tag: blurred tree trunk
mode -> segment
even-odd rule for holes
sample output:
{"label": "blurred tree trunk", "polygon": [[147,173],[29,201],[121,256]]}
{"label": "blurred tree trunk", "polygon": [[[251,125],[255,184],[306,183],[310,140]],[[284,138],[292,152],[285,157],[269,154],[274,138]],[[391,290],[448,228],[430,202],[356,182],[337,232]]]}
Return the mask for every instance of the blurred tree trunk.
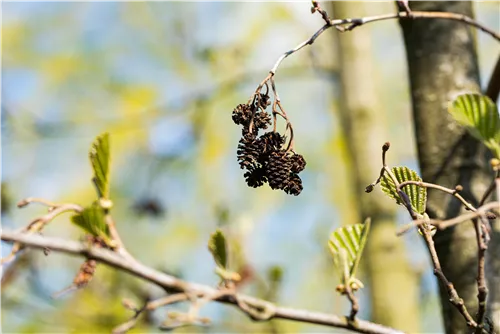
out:
{"label": "blurred tree trunk", "polygon": [[[408,61],[414,122],[420,167],[423,180],[450,187],[460,184],[464,187],[464,197],[476,204],[488,185],[492,177],[485,148],[454,122],[447,112],[447,102],[461,92],[479,92],[479,76],[474,34],[470,27],[461,23],[447,20],[402,20],[401,24],[403,31]],[[464,223],[452,229],[437,233],[435,237],[437,251],[445,274],[455,286],[459,294],[464,300],[472,316],[475,316],[477,309],[477,290],[476,283],[477,249],[474,230],[470,223]],[[453,217],[460,213],[461,207],[459,202],[448,195],[430,190],[428,194],[427,210],[430,217],[443,219]],[[449,298],[444,288],[440,285],[441,302],[446,333],[468,333],[464,319],[449,302]],[[472,3],[468,2],[415,1],[410,3],[410,7],[415,10],[440,11],[456,12],[473,17]],[[499,299],[498,287],[489,283],[490,297]],[[498,233],[494,233],[488,253],[493,254],[493,246],[498,243]],[[490,261],[490,270],[495,267],[497,275],[500,258],[495,261]]]}
{"label": "blurred tree trunk", "polygon": [[[395,236],[395,205],[382,196],[368,195],[363,190],[380,173],[381,147],[386,140],[382,109],[378,100],[376,82],[373,78],[375,71],[371,56],[373,52],[370,29],[358,29],[352,32],[339,35],[336,39],[339,56],[342,92],[341,96],[340,117],[348,150],[347,155],[349,162],[352,188],[357,201],[358,223],[368,216],[372,218],[371,232],[362,262],[369,282],[372,316],[373,321],[409,332],[419,332],[419,275],[410,267],[408,254],[403,239]],[[333,2],[333,13],[336,18],[351,17],[360,17],[368,13],[367,3]]]}

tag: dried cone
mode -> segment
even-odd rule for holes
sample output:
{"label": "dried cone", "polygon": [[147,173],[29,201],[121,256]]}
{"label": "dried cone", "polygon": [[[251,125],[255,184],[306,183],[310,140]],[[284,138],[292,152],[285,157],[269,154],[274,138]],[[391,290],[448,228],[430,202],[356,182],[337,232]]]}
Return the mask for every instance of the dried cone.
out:
{"label": "dried cone", "polygon": [[267,178],[266,173],[264,168],[260,167],[259,167],[245,173],[244,176],[248,186],[251,187],[256,188],[261,186],[265,183],[267,182]]}
{"label": "dried cone", "polygon": [[286,139],[277,132],[267,132],[260,137],[261,143],[262,141],[263,150],[265,153],[270,154],[271,152],[278,151],[280,150]]}
{"label": "dried cone", "polygon": [[304,170],[305,166],[306,166],[306,162],[302,155],[298,154],[295,154],[291,156],[292,166],[291,171],[294,173],[299,173]]}
{"label": "dried cone", "polygon": [[261,112],[256,113],[254,117],[254,125],[256,128],[265,130],[270,124],[271,126],[271,117],[268,113],[264,111],[259,111]]}
{"label": "dried cone", "polygon": [[232,115],[232,119],[235,124],[240,125],[247,126],[249,123],[252,115],[252,111],[249,105],[245,104],[239,104],[233,111]]}
{"label": "dried cone", "polygon": [[302,182],[301,178],[296,174],[292,173],[287,184],[284,189],[284,191],[288,194],[296,196],[300,194],[303,189]]}
{"label": "dried cone", "polygon": [[261,144],[260,140],[251,138],[253,136],[246,136],[240,139],[237,151],[237,156],[241,169],[245,168],[250,170],[256,168],[257,166],[259,155],[262,150]]}
{"label": "dried cone", "polygon": [[291,164],[290,157],[288,157],[284,151],[280,151],[276,152],[273,152],[270,154],[268,162],[266,166],[267,170],[267,175],[269,184],[272,189],[284,189],[288,183],[290,174]]}
{"label": "dried cone", "polygon": [[265,109],[271,104],[270,100],[270,96],[268,94],[264,94],[260,93],[258,96],[258,100],[257,102],[261,105],[259,106]]}

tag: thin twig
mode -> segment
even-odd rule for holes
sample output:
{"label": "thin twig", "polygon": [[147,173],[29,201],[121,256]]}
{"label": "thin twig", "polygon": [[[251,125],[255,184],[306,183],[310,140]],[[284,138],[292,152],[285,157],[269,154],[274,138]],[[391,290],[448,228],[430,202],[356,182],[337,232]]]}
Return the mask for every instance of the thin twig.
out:
{"label": "thin twig", "polygon": [[[58,238],[12,232],[2,231],[1,239],[5,241],[19,242],[27,246],[42,249],[49,247],[54,251],[88,257],[141,278],[172,292],[191,292],[210,295],[218,292],[214,288],[204,285],[184,281],[146,266],[138,262],[129,261],[113,251],[101,248],[88,247],[78,242]],[[270,318],[284,319],[329,326],[332,327],[349,329],[361,333],[377,333],[384,334],[403,333],[397,330],[370,322],[358,319],[354,324],[345,317],[322,313],[276,306],[274,315]],[[238,294],[237,298],[241,301],[264,309],[269,302],[248,296]],[[237,305],[236,299],[229,296],[224,296],[215,301]]]}
{"label": "thin twig", "polygon": [[314,0],[312,2],[313,8],[312,6],[311,11],[312,13],[316,12],[320,13],[322,17],[326,24],[329,24],[331,20],[328,14],[320,5],[318,1],[314,1]]}
{"label": "thin twig", "polygon": [[486,302],[488,290],[486,285],[485,270],[485,256],[487,248],[487,239],[483,238],[483,230],[480,223],[478,219],[474,219],[474,225],[476,233],[476,238],[478,246],[478,273],[477,277],[478,295],[477,294],[478,302],[478,310],[476,319],[478,326],[476,329],[475,334],[481,334],[482,332],[484,319],[486,312]]}
{"label": "thin twig", "polygon": [[[20,201],[18,205],[19,207],[23,207],[31,203],[41,203],[48,206],[50,211],[46,214],[40,217],[34,219],[26,226],[21,229],[19,233],[36,233],[41,231],[45,226],[47,224],[53,220],[59,215],[66,212],[80,212],[84,209],[80,206],[75,204],[56,204],[46,201],[42,199],[34,198],[27,198],[27,199]],[[22,245],[18,243],[14,243],[13,247],[8,255],[0,259],[0,265],[8,263],[15,259],[17,253],[23,249]],[[52,206],[53,204],[58,206]]]}
{"label": "thin twig", "polygon": [[24,207],[32,203],[36,203],[44,205],[50,207],[56,207],[62,205],[52,202],[48,201],[42,198],[39,198],[29,197],[22,200],[17,203],[17,207],[20,208]]}
{"label": "thin twig", "polygon": [[120,325],[115,327],[112,331],[113,334],[120,334],[125,333],[134,327],[137,323],[139,316],[145,311],[149,311],[154,310],[160,307],[173,304],[187,300],[188,298],[187,294],[183,293],[178,293],[173,295],[169,295],[149,302],[140,309],[134,309],[134,316],[124,323]]}
{"label": "thin twig", "polygon": [[[428,250],[430,254],[435,276],[437,277],[446,288],[451,302],[464,317],[468,326],[472,328],[478,328],[477,324],[467,310],[462,298],[460,298],[452,283],[448,281],[442,270],[433,239],[433,235],[431,231],[428,227],[428,219],[423,219],[422,223],[423,227],[420,231],[424,238]],[[413,221],[417,221],[422,220],[419,216],[413,209],[409,198],[401,189],[404,183],[400,183],[385,162],[386,153],[390,146],[387,142],[383,147],[383,168],[392,180],[396,188],[401,201],[407,209]],[[449,189],[438,186],[443,191],[448,192]],[[451,193],[456,193],[458,190],[451,190]],[[413,183],[405,183],[409,185]]]}
{"label": "thin twig", "polygon": [[451,302],[463,316],[466,321],[468,326],[472,328],[477,328],[477,324],[472,317],[468,312],[463,300],[458,294],[452,283],[448,281],[442,270],[431,233],[427,229],[422,229],[422,234],[423,236],[430,254],[434,269],[434,275],[440,280],[447,290]]}
{"label": "thin twig", "polygon": [[490,184],[489,186],[483,195],[479,203],[479,206],[482,206],[490,195],[492,194],[496,187],[496,180],[499,176],[500,178],[500,172],[497,172],[497,174]]}
{"label": "thin twig", "polygon": [[438,12],[416,11],[411,11],[411,15],[404,11],[397,13],[380,15],[356,19],[348,19],[332,20],[331,25],[342,25],[349,24],[354,25],[350,30],[361,25],[373,22],[397,18],[402,19],[444,19],[458,21],[474,27],[490,35],[499,42],[500,40],[500,34],[474,20],[466,15],[448,12]]}
{"label": "thin twig", "polygon": [[414,227],[417,227],[423,224],[428,223],[435,226],[439,230],[443,230],[450,227],[469,220],[488,214],[490,210],[494,209],[498,205],[500,205],[500,201],[498,202],[491,202],[484,205],[476,209],[476,211],[472,212],[465,213],[454,218],[446,220],[433,220],[419,219],[405,225],[397,232],[398,237],[402,235]]}
{"label": "thin twig", "polygon": [[420,187],[430,188],[438,190],[449,194],[452,195],[461,201],[468,210],[472,211],[476,211],[476,208],[471,204],[464,199],[459,193],[460,189],[461,191],[461,186],[457,186],[455,189],[451,189],[440,185],[420,181],[416,181],[408,180],[410,181],[405,181],[401,183],[398,187],[398,191],[402,188],[407,185],[416,185]]}
{"label": "thin twig", "polygon": [[499,205],[500,205],[500,201],[496,202],[491,202],[484,205],[478,208],[475,212],[466,213],[451,219],[442,221],[438,221],[430,222],[434,225],[440,230],[445,229],[457,224],[467,221],[485,214],[490,210],[494,208]]}
{"label": "thin twig", "polygon": [[298,51],[304,47],[313,44],[316,39],[325,31],[331,27],[335,27],[340,31],[350,31],[359,26],[370,23],[380,21],[394,19],[443,19],[459,21],[479,29],[488,34],[498,41],[500,41],[500,34],[467,16],[460,14],[448,12],[437,12],[411,11],[410,14],[404,11],[400,12],[359,18],[335,19],[331,20],[323,26],[309,38],[292,49],[286,52],[277,60],[270,73],[274,75],[283,60],[292,54]]}
{"label": "thin twig", "polygon": [[325,24],[308,39],[305,41],[301,43],[294,48],[286,52],[281,56],[279,58],[276,62],[272,69],[270,71],[271,74],[274,75],[283,60],[292,54],[298,51],[304,47],[313,44],[316,39],[317,38],[325,31],[332,26],[329,24]]}

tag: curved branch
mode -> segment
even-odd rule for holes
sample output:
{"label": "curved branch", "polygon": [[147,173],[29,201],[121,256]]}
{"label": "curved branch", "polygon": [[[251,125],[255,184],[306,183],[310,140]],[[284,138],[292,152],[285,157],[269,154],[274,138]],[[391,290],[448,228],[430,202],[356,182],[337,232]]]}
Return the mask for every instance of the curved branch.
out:
{"label": "curved branch", "polygon": [[[442,19],[458,21],[476,28],[488,34],[498,41],[500,42],[500,34],[476,21],[466,15],[448,12],[435,12],[417,11],[392,13],[380,15],[358,18],[336,19],[327,20],[328,15],[323,9],[320,12],[323,18],[327,23],[317,31],[309,38],[292,49],[280,56],[270,71],[270,73],[274,75],[283,60],[292,54],[298,51],[304,47],[313,44],[316,39],[325,31],[331,27],[335,27],[341,32],[346,32],[362,25],[374,22],[395,19],[409,20],[418,19]],[[314,1],[313,5],[318,2]],[[313,7],[317,10],[317,6]]]}
{"label": "curved branch", "polygon": [[[159,286],[171,293],[180,292],[198,293],[205,295],[211,295],[216,294],[220,291],[209,286],[184,281],[156,270],[138,262],[129,260],[112,251],[101,248],[88,247],[84,244],[69,240],[51,237],[15,232],[1,231],[1,240],[11,242],[18,242],[30,247],[41,249],[49,248],[53,251],[81,256],[96,260],[107,265],[129,273]],[[346,317],[311,311],[275,306],[273,315],[269,318],[283,319],[347,329],[360,333],[381,334],[392,334],[403,332],[364,320],[357,320],[351,323]],[[270,303],[264,300],[239,294],[235,296],[225,295],[213,300],[220,302],[232,304],[237,306],[241,301],[258,309],[266,309]]]}

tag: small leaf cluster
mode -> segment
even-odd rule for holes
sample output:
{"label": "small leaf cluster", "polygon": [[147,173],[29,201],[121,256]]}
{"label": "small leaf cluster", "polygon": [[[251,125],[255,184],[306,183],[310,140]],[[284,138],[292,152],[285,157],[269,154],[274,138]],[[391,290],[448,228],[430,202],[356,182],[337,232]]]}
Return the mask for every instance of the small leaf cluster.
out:
{"label": "small leaf cluster", "polygon": [[[411,204],[413,210],[422,216],[425,213],[427,192],[426,188],[413,184],[402,186],[402,190],[407,196]],[[395,200],[398,205],[404,204],[401,199],[393,180],[386,172],[381,179],[381,188],[383,192],[391,198]],[[406,181],[411,181],[422,182],[422,180],[415,171],[403,166],[404,167],[394,167],[390,170],[400,184]]]}
{"label": "small leaf cluster", "polygon": [[217,229],[214,233],[211,234],[208,244],[208,248],[212,255],[216,264],[215,273],[224,281],[231,281],[236,282],[241,280],[241,276],[237,273],[229,270],[228,265],[228,250],[226,238],[224,234],[221,230]]}
{"label": "small leaf cluster", "polygon": [[344,293],[346,285],[355,291],[363,287],[362,282],[355,277],[359,262],[360,261],[370,228],[370,219],[367,219],[364,224],[354,224],[336,229],[331,235],[328,244],[331,253],[333,257],[335,266],[341,273],[341,284],[336,288],[339,292]]}
{"label": "small leaf cluster", "polygon": [[113,246],[108,227],[105,221],[105,215],[112,205],[109,199],[110,181],[110,154],[109,133],[104,133],[96,138],[92,144],[90,149],[89,156],[93,172],[93,176],[92,180],[95,186],[97,194],[97,200],[90,205],[84,208],[83,211],[71,217],[72,222],[90,235],[102,239],[109,247]]}
{"label": "small leaf cluster", "polygon": [[462,94],[450,103],[448,110],[455,120],[467,128],[472,135],[483,142],[493,153],[497,159],[500,159],[500,116],[496,104],[487,96],[479,94]]}

